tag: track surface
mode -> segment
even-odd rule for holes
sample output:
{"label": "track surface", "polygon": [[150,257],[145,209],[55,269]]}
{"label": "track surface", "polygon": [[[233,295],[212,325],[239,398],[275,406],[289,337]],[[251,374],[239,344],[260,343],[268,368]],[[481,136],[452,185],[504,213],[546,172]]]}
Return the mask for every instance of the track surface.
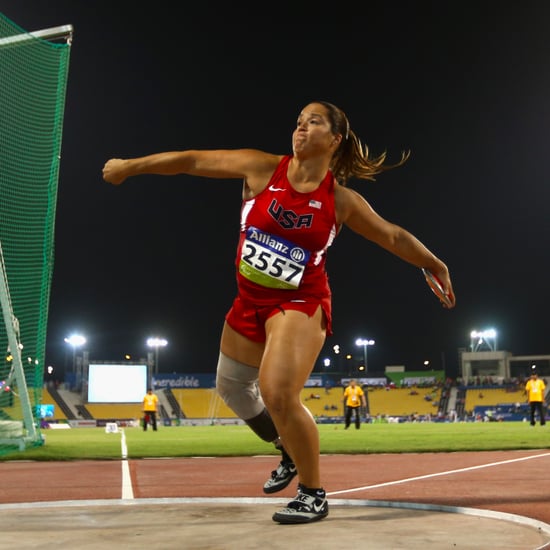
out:
{"label": "track surface", "polygon": [[[69,534],[66,544],[78,544],[80,549],[99,548],[108,543],[114,547],[137,548],[136,531],[143,530],[138,542],[153,548],[253,548],[261,543],[266,548],[293,548],[307,534],[305,539],[319,548],[331,548],[350,543],[358,528],[365,537],[376,525],[376,537],[367,548],[496,548],[513,549],[550,548],[550,451],[526,451],[356,455],[322,455],[321,460],[324,483],[331,505],[331,513],[325,521],[307,526],[281,526],[272,522],[270,515],[295,495],[296,483],[274,496],[263,495],[262,484],[278,463],[275,456],[215,458],[186,458],[109,461],[41,462],[4,462],[0,464],[0,509],[3,517],[13,519],[13,542],[19,548],[34,548],[32,531],[21,535],[21,526],[17,527],[17,515],[22,513],[27,525],[41,525],[41,514],[51,520],[53,507],[57,518],[75,518],[75,509],[86,511],[86,521]],[[109,527],[106,539],[87,533],[91,524],[107,524],[112,517],[117,517],[116,526]],[[48,548],[48,529],[43,526],[40,537],[42,548]],[[53,546],[60,545],[61,523],[56,525]],[[262,533],[277,532],[276,537],[266,541]],[[166,526],[159,518],[166,520],[173,514],[176,519]],[[244,529],[233,540],[232,532],[239,526]],[[10,529],[4,529],[4,543],[9,542]],[[131,523],[125,516],[131,508]],[[24,537],[30,537],[26,547]]]}

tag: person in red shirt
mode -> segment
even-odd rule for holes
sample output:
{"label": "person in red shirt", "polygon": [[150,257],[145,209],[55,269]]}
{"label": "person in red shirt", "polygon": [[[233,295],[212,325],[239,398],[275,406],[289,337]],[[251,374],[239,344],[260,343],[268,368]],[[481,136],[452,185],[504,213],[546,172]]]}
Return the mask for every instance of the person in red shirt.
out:
{"label": "person in red shirt", "polygon": [[[216,379],[217,389],[224,402],[265,441],[273,441],[282,451],[281,463],[264,485],[264,492],[271,493],[284,489],[297,474],[299,479],[297,496],[272,517],[278,523],[306,523],[319,520],[328,515],[328,502],[321,482],[319,433],[314,418],[300,400],[300,395],[328,336],[332,335],[331,291],[325,266],[327,250],[344,226],[414,266],[427,269],[440,280],[451,301],[448,307],[455,307],[455,298],[447,265],[407,230],[380,217],[361,194],[346,186],[350,178],[373,180],[376,175],[402,164],[409,158],[406,152],[396,164],[387,164],[386,155],[372,156],[353,131],[345,114],[340,108],[326,101],[313,101],[301,110],[292,133],[292,154],[274,154],[255,149],[170,151],[137,158],[108,160],[103,167],[103,180],[116,185],[141,174],[174,175],[182,174],[242,182],[242,200],[239,238],[235,260],[238,292],[223,325]],[[270,106],[266,105],[260,114],[268,123],[271,115]],[[209,250],[214,254],[220,235]]]}

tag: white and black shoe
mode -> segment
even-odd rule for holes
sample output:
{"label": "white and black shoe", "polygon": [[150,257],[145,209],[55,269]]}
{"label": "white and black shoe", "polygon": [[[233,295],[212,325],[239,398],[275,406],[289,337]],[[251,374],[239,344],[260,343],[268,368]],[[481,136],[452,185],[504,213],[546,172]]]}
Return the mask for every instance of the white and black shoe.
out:
{"label": "white and black shoe", "polygon": [[282,490],[288,486],[292,480],[297,474],[296,466],[291,462],[281,461],[276,470],[272,471],[271,476],[265,483],[263,489],[264,493],[271,494]]}
{"label": "white and black shoe", "polygon": [[275,513],[272,518],[276,522],[283,524],[297,524],[308,523],[320,520],[324,518],[328,515],[328,504],[325,491],[321,489],[315,491],[314,494],[309,494],[303,486],[299,485],[297,496],[284,508],[280,511]]}

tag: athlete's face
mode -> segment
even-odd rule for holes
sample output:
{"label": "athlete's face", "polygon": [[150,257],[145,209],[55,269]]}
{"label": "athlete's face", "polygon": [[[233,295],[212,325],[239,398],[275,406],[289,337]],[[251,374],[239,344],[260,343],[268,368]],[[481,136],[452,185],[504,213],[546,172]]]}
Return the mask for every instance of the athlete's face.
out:
{"label": "athlete's face", "polygon": [[296,128],[293,133],[292,140],[294,155],[303,157],[314,156],[321,154],[333,154],[341,140],[341,136],[333,133],[327,114],[326,108],[322,105],[318,103],[313,103],[306,106],[299,115]]}

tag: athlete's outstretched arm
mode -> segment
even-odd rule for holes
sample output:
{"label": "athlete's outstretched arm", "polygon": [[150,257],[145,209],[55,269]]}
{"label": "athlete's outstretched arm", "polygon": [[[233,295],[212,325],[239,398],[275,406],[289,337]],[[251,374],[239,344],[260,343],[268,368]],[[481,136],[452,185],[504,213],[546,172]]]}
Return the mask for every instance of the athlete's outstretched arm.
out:
{"label": "athlete's outstretched arm", "polygon": [[282,157],[253,149],[238,149],[236,150],[212,150],[204,151],[194,150],[163,152],[137,158],[125,159],[114,158],[107,161],[103,169],[103,180],[118,186],[130,177],[145,174],[166,175],[184,174],[214,178],[232,178],[245,179],[248,183],[257,181],[267,181]]}
{"label": "athlete's outstretched arm", "polygon": [[403,260],[420,268],[429,269],[441,282],[451,301],[451,308],[455,305],[455,297],[447,265],[423,244],[419,239],[403,228],[388,221],[375,212],[369,203],[358,193],[351,189],[337,186],[336,195],[337,220],[365,238],[377,244]]}

